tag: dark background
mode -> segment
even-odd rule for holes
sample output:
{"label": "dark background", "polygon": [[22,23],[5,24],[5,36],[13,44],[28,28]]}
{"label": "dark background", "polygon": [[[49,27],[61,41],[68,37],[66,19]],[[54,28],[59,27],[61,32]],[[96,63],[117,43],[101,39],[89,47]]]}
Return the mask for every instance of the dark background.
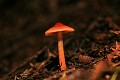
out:
{"label": "dark background", "polygon": [[75,28],[75,34],[80,33],[78,32],[83,30],[83,31],[88,28],[91,23],[97,19],[107,17],[111,17],[119,26],[120,22],[119,24],[120,18],[119,20],[120,10],[120,5],[119,7],[120,1],[118,0],[0,0],[0,76],[2,76],[6,74],[21,63],[23,62],[23,60],[29,56],[31,56],[36,53],[36,52],[49,44],[51,39],[49,40],[48,39],[44,34],[45,31],[52,26],[57,22],[62,22],[62,23],[72,27]]}

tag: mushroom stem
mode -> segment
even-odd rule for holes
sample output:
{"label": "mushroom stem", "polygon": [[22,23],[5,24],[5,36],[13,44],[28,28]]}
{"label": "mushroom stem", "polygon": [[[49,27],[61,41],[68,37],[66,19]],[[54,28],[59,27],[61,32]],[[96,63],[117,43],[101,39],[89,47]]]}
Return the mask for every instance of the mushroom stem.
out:
{"label": "mushroom stem", "polygon": [[63,45],[62,34],[62,32],[60,30],[58,33],[58,48],[59,60],[60,68],[61,70],[65,70],[66,68],[65,58]]}

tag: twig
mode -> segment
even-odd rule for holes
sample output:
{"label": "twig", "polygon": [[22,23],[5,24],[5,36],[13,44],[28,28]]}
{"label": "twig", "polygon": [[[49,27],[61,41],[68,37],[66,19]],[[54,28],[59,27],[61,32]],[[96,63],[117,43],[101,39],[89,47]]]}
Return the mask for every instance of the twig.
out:
{"label": "twig", "polygon": [[75,70],[75,68],[71,68],[73,69],[68,69],[67,71],[61,72],[57,74],[55,74],[49,77],[44,79],[45,80],[50,80],[54,78],[57,78],[61,76],[64,77],[61,75],[65,75],[67,73],[71,72]]}

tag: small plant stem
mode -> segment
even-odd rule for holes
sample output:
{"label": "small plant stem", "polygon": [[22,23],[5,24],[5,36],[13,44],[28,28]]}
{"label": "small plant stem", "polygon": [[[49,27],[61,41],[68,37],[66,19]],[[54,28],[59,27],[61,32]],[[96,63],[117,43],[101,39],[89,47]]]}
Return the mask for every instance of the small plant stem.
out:
{"label": "small plant stem", "polygon": [[115,78],[117,78],[119,71],[115,71],[112,76],[110,80],[118,80]]}
{"label": "small plant stem", "polygon": [[58,32],[58,48],[59,60],[60,69],[63,70],[67,69],[66,68],[65,58],[63,45],[62,34],[62,32]]}

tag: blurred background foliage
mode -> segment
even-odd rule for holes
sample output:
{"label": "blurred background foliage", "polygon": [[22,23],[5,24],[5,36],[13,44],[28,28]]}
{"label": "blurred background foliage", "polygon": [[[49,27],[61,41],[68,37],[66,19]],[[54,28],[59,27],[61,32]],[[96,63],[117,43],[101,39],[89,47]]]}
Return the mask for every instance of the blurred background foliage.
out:
{"label": "blurred background foliage", "polygon": [[119,17],[120,13],[120,9],[119,4],[120,4],[120,0],[0,0],[0,67],[1,71],[0,72],[0,76],[2,76],[7,73],[15,67],[19,65],[23,60],[29,56],[31,56],[37,52],[39,50],[43,48],[43,46],[44,46],[48,45],[50,41],[45,37],[44,33],[48,28],[52,26],[57,22],[61,22],[74,28],[78,30],[78,32],[83,29],[83,30],[90,26],[88,25],[95,20],[100,17],[104,17],[109,16],[113,18],[113,20],[115,20],[117,24],[120,24],[119,21],[120,21]]}

